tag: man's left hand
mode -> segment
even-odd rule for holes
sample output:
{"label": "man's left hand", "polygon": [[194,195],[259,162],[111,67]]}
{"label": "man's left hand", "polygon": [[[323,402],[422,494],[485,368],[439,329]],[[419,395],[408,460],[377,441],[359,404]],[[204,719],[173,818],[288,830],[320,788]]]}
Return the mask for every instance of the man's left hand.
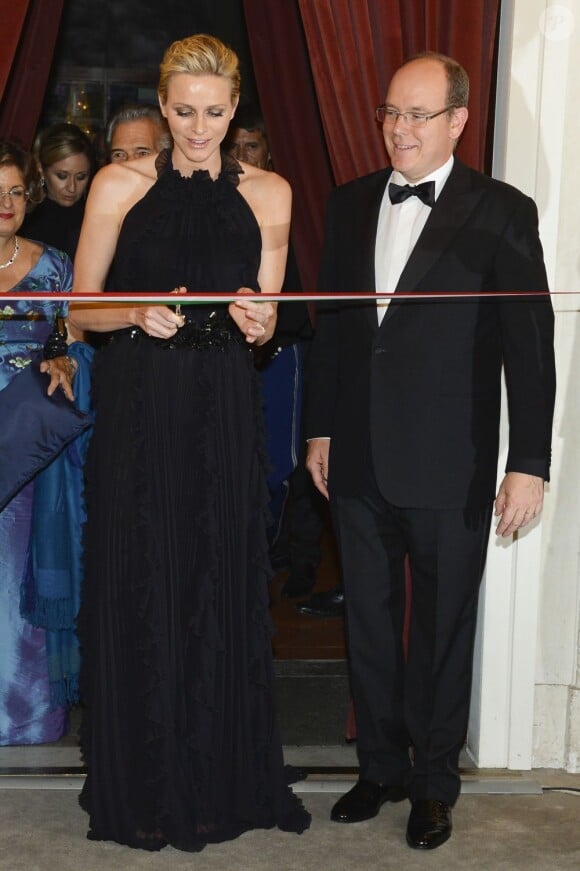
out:
{"label": "man's left hand", "polygon": [[524,527],[539,514],[542,508],[544,491],[544,480],[540,477],[518,472],[507,472],[501,484],[495,502],[495,515],[500,517],[496,530],[497,534],[503,537],[508,537],[517,530]]}

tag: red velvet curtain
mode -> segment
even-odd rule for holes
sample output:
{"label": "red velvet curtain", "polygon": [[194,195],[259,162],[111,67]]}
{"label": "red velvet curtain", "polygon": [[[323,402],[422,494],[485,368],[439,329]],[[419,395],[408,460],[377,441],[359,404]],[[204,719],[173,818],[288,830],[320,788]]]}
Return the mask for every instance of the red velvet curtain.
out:
{"label": "red velvet curtain", "polygon": [[3,96],[18,46],[21,32],[23,28],[30,0],[18,0],[10,4],[4,4],[6,8],[2,9],[2,27],[0,31],[0,98],[3,104]]}
{"label": "red velvet curtain", "polygon": [[385,153],[380,129],[373,122],[373,108],[384,100],[390,77],[405,57],[424,50],[436,50],[456,58],[467,70],[471,82],[470,117],[458,154],[470,165],[483,170],[485,152],[496,29],[499,0],[417,0],[388,0],[298,0],[302,16],[319,104],[336,182],[341,183],[385,165]]}
{"label": "red velvet curtain", "polygon": [[27,148],[31,146],[41,110],[55,47],[64,0],[11,0],[2,11],[2,26],[0,34],[0,136],[20,139]]}
{"label": "red velvet curtain", "polygon": [[298,0],[302,16],[316,91],[336,183],[340,184],[385,165],[385,150],[380,127],[374,122],[374,108],[383,101],[385,86],[392,72],[402,61],[403,50],[399,3],[372,0]]}
{"label": "red velvet curtain", "polygon": [[492,84],[494,50],[500,0],[312,0],[243,0],[259,95],[270,139],[275,168],[290,181],[294,192],[293,240],[304,289],[315,288],[325,200],[330,188],[387,164],[381,132],[373,118],[374,107],[383,101],[391,75],[406,56],[427,49],[441,51],[456,58],[468,71],[471,82],[470,119],[457,153],[466,163],[482,170],[484,163]]}
{"label": "red velvet curtain", "polygon": [[317,283],[318,261],[322,241],[324,204],[334,183],[326,147],[298,5],[295,0],[244,0],[247,29],[260,101],[268,134],[274,168],[291,183],[293,194],[292,240],[303,289],[313,291]]}

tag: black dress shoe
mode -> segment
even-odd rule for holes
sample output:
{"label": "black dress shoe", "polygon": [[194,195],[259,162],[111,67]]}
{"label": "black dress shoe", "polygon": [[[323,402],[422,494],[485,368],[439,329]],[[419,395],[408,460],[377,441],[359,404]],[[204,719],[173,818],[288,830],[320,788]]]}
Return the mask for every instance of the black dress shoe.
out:
{"label": "black dress shoe", "polygon": [[448,804],[437,800],[421,800],[413,800],[408,823],[406,837],[408,845],[413,848],[427,850],[436,848],[449,839],[452,829],[451,809]]}
{"label": "black dress shoe", "polygon": [[344,616],[344,593],[341,587],[337,587],[324,592],[315,593],[307,600],[296,605],[300,613],[310,616],[325,618],[336,618]]}
{"label": "black dress shoe", "polygon": [[366,780],[359,780],[352,789],[340,798],[333,807],[331,813],[331,820],[336,822],[349,823],[359,822],[375,817],[384,803],[388,801],[397,802],[402,801],[406,796],[402,787],[377,784]]}

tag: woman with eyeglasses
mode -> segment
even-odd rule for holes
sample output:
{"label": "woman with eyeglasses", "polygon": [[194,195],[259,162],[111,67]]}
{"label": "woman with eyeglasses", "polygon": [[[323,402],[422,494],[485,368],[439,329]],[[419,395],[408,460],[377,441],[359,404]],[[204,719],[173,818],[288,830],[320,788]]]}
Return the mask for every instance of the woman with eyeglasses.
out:
{"label": "woman with eyeglasses", "polygon": [[73,259],[75,254],[84,215],[86,197],[94,168],[93,148],[87,135],[75,124],[59,123],[46,128],[38,137],[33,150],[40,166],[46,195],[41,203],[28,213],[22,230],[28,238],[43,242],[66,252]]}
{"label": "woman with eyeglasses", "polygon": [[[57,634],[38,628],[22,617],[19,605],[22,585],[33,539],[33,501],[40,475],[17,492],[0,512],[0,745],[45,743],[58,740],[67,729],[67,693],[73,693],[78,654],[71,627],[59,629]],[[41,198],[41,178],[34,158],[17,143],[0,139],[0,407],[7,386],[18,389],[18,379],[30,365],[39,365],[31,359],[41,352],[50,335],[60,303],[34,300],[36,294],[69,292],[72,286],[72,267],[69,257],[62,252],[24,237],[20,233],[28,205]],[[72,400],[72,376],[77,364],[66,354],[40,364],[44,370],[51,369],[52,389],[59,385],[68,398]],[[45,530],[55,530],[48,543],[56,555],[67,532],[62,523],[71,513],[64,509]],[[5,444],[0,452],[0,477],[4,483],[9,471]],[[0,410],[3,437],[15,425],[5,410]],[[13,292],[27,292],[26,298],[7,301],[1,295]],[[44,610],[38,599],[33,606],[29,595],[29,604],[35,611]],[[23,432],[14,436],[24,442],[31,434]],[[69,660],[63,675],[61,653]],[[63,501],[68,499],[70,484],[61,493]],[[49,672],[49,657],[54,667]],[[75,472],[80,481],[81,469]]]}

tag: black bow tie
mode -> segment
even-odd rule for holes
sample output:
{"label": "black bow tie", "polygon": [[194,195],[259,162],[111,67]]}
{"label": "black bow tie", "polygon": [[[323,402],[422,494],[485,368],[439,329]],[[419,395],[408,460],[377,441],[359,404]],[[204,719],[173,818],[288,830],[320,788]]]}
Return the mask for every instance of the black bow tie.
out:
{"label": "black bow tie", "polygon": [[435,200],[435,181],[427,181],[414,186],[407,184],[402,186],[391,182],[389,185],[389,195],[391,203],[396,204],[401,203],[412,196],[417,196],[426,206],[433,207]]}

